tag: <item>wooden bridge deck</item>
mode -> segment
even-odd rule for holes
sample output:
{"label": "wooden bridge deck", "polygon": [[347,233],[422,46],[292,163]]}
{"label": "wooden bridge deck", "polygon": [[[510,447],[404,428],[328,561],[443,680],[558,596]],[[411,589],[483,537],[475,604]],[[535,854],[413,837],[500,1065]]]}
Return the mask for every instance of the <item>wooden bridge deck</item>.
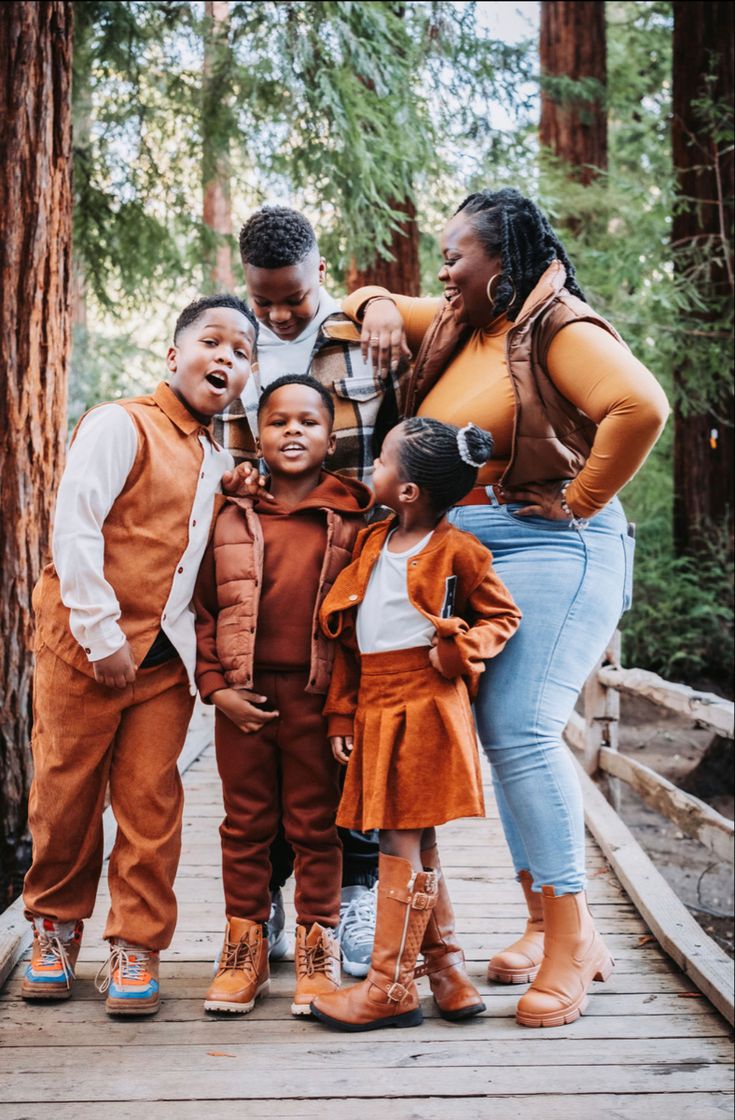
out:
{"label": "wooden bridge deck", "polygon": [[627,1120],[708,1120],[732,1116],[732,1038],[729,1026],[656,945],[593,842],[589,840],[590,898],[601,929],[618,963],[606,985],[595,985],[587,1015],[567,1028],[532,1030],[517,1027],[512,1014],[519,990],[484,983],[486,958],[522,927],[523,911],[488,787],[489,820],[459,822],[441,829],[440,844],[470,968],[488,1003],[488,1013],[463,1025],[446,1023],[435,1014],[426,989],[423,1027],[343,1036],[289,1015],[293,963],[275,964],[271,992],[248,1017],[206,1016],[201,1005],[223,929],[218,834],[222,800],[211,746],[187,771],[184,847],[177,888],[181,911],[176,937],[162,964],[163,1008],[154,1020],[110,1021],[92,980],[104,954],[100,938],[108,896],[103,884],[96,913],[87,925],[74,996],[68,1003],[49,1007],[25,1005],[19,995],[21,964],[0,994],[0,1119],[148,1120],[334,1118],[341,1120],[490,1120],[586,1120],[593,1117],[623,1117]]}

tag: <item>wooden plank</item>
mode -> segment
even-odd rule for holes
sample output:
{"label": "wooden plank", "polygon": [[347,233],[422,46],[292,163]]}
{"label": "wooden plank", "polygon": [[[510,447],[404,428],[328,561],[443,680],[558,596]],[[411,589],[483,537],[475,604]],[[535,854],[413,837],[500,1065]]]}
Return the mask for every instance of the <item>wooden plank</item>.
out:
{"label": "wooden plank", "polygon": [[669,710],[674,711],[710,728],[719,734],[732,739],[734,735],[734,704],[712,693],[699,692],[687,686],[667,681],[654,673],[637,668],[610,667],[599,668],[598,679],[602,685],[630,694],[641,696]]}
{"label": "wooden plank", "polygon": [[[326,1031],[313,1023],[311,1039],[282,1044],[284,1064],[291,1070],[315,1071],[327,1061],[349,1069],[450,1068],[526,1066],[530,1068],[542,1064],[555,1067],[588,1065],[625,1067],[655,1064],[664,1067],[698,1064],[732,1066],[732,1047],[729,1040],[683,1038],[618,1040],[601,1050],[598,1040],[538,1038],[526,1031],[518,1031],[515,1038],[495,1039],[491,1055],[486,1042],[454,1037],[437,1045],[420,1036],[410,1041],[372,1034],[363,1038],[361,1046],[343,1042],[340,1034]],[[145,1064],[148,1077],[156,1079],[166,1072],[187,1072],[201,1056],[202,1043],[174,1044],[154,1049],[148,1046],[142,1031],[136,1040],[122,1048],[113,1044],[89,1046],[84,1055],[84,1066],[106,1067],[122,1052],[125,1065]],[[273,1043],[242,1036],[247,1032],[246,1024],[238,1041],[228,1044],[229,1055],[248,1069],[249,1073],[267,1074],[273,1067]],[[0,1072],[11,1074],[35,1068],[39,1049],[10,1045],[0,1051]],[[64,1073],[78,1063],[74,1046],[50,1047],[43,1060],[44,1073]]]}
{"label": "wooden plank", "polygon": [[734,990],[735,975],[732,962],[696,922],[663,878],[622,821],[575,759],[584,795],[586,824],[597,840],[625,889],[662,947],[691,978],[732,1025],[735,1021]]}
{"label": "wooden plank", "polygon": [[598,670],[604,666],[620,664],[620,633],[616,630],[596,667],[588,677],[582,691],[582,701],[584,728],[584,742],[581,762],[587,773],[592,774],[598,770],[599,751],[603,745],[617,750],[620,707],[618,692],[607,688],[601,683]]}
{"label": "wooden plank", "polygon": [[[623,1083],[615,1093],[560,1095],[556,1092],[544,1096],[542,1104],[536,1096],[511,1094],[503,1097],[494,1091],[489,1095],[472,1099],[459,1096],[461,1085],[450,1100],[428,1095],[380,1102],[380,1120],[517,1120],[520,1116],[533,1120],[583,1120],[660,1120],[732,1120],[732,1098],[727,1093],[699,1093],[677,1094],[664,1091],[639,1095],[626,1092]],[[343,1096],[334,1110],[322,1101],[305,1099],[269,1101],[222,1100],[217,1103],[216,1120],[326,1120],[328,1115],[335,1115],[340,1120],[364,1120],[375,1113],[367,1111],[364,1099]],[[144,1109],[147,1120],[202,1120],[203,1102],[199,1100],[177,1102],[174,1113],[168,1101],[149,1101]],[[100,1120],[99,1105],[78,1103],[54,1104],[52,1120]],[[104,1109],[105,1120],[141,1120],[140,1103],[121,1100],[106,1102]],[[25,1104],[22,1111],[23,1120],[49,1120],[49,1105]],[[17,1105],[0,1105],[0,1120],[19,1120]],[[431,1086],[424,1091],[431,1094]]]}
{"label": "wooden plank", "polygon": [[602,770],[625,781],[646,804],[676,824],[681,830],[701,843],[725,862],[735,863],[735,824],[700,799],[679,789],[672,783],[639,761],[604,747],[599,751],[599,765]]}
{"label": "wooden plank", "polygon": [[[0,988],[30,945],[32,938],[31,924],[23,916],[23,901],[20,897],[0,915]],[[212,742],[213,717],[204,705],[197,701],[178,763],[180,773],[184,774]],[[104,858],[109,858],[116,833],[116,823],[111,810],[108,806],[103,816],[104,846]]]}
{"label": "wooden plank", "polygon": [[251,1069],[246,1046],[236,1058],[211,1057],[209,1051],[193,1053],[187,1047],[182,1061],[172,1068],[176,1048],[170,1047],[165,1054],[166,1062],[154,1072],[148,1067],[157,1052],[147,1055],[142,1070],[140,1055],[111,1047],[108,1060],[98,1060],[62,1079],[57,1071],[48,1071],[34,1062],[33,1067],[6,1076],[3,1095],[4,1102],[47,1101],[54,1104],[65,1101],[164,1100],[174,1102],[196,1099],[214,1102],[229,1099],[301,1099],[305,1096],[337,1101],[342,1097],[356,1097],[371,1101],[419,1096],[428,1091],[435,1097],[456,1098],[458,1089],[464,1097],[514,1094],[521,1084],[526,1095],[533,1095],[541,1103],[550,1089],[559,1094],[616,1093],[624,1083],[629,1093],[647,1092],[665,1076],[666,1090],[671,1093],[730,1092],[732,1087],[732,1068],[723,1065],[695,1063],[690,1064],[621,1066],[596,1064],[530,1068],[525,1065],[500,1067],[468,1066],[425,1069],[403,1067],[398,1075],[389,1078],[372,1068],[354,1068],[323,1060],[310,1071],[307,1084],[302,1070],[294,1070],[271,1060],[267,1071]]}

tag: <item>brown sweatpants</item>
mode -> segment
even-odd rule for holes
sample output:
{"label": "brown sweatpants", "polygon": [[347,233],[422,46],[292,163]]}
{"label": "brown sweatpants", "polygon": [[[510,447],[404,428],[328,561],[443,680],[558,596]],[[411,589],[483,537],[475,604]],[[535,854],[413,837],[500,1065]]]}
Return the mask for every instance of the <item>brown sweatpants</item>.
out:
{"label": "brown sweatpants", "polygon": [[216,714],[215,737],[218,767],[222,782],[226,816],[220,828],[225,899],[227,916],[266,922],[270,908],[270,850],[282,814],[285,835],[295,852],[295,904],[298,923],[336,927],[339,919],[342,855],[335,820],[339,796],[339,766],[331,753],[322,712],[324,696],[303,691],[309,680],[306,672],[256,672],[253,690],[268,698],[267,708],[279,710],[279,718],[268,723],[257,733],[246,734],[236,727],[219,710]]}
{"label": "brown sweatpants", "polygon": [[109,864],[110,909],[104,937],[119,938],[154,950],[168,947],[177,921],[173,884],[180,854],[183,793],[177,763],[194,705],[183,664],[178,657],[158,667],[139,671],[134,683],[121,690],[105,687],[60,659],[46,646],[37,653],[34,683],[34,721],[32,743],[35,774],[29,798],[29,822],[33,839],[33,862],[25,880],[23,896],[27,918],[40,915],[63,921],[89,917],[93,911],[103,858],[102,814],[108,778],[112,808],[118,828]]}

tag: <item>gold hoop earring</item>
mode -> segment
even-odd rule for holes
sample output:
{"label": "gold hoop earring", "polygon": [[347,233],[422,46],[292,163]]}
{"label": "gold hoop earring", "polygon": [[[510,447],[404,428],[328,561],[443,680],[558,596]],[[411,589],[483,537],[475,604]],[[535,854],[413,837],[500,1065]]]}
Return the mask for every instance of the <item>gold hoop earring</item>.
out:
{"label": "gold hoop earring", "polygon": [[[496,301],[491,289],[493,282],[501,279],[504,274],[501,272],[493,274],[487,283],[486,292],[489,303],[494,306]],[[510,308],[516,301],[517,294],[514,282],[511,277],[510,282],[512,290],[512,296],[507,305]]]}

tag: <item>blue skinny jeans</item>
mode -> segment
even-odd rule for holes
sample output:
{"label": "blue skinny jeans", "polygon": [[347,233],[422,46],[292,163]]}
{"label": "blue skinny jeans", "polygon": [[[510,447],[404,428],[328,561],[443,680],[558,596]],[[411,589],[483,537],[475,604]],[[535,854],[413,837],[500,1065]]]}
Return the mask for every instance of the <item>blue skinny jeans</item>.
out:
{"label": "blue skinny jeans", "polygon": [[524,614],[519,629],[499,656],[487,662],[475,706],[479,738],[490,762],[497,804],[516,872],[527,869],[538,892],[544,884],[553,886],[558,894],[585,890],[585,844],[582,794],[570,754],[561,737],[581,688],[611,638],[622,611],[630,605],[634,546],[620,502],[616,498],[580,531],[563,522],[536,517],[518,518],[519,504],[499,505],[491,496],[492,505],[456,507],[448,517],[459,528],[470,532],[492,552],[495,568]]}

